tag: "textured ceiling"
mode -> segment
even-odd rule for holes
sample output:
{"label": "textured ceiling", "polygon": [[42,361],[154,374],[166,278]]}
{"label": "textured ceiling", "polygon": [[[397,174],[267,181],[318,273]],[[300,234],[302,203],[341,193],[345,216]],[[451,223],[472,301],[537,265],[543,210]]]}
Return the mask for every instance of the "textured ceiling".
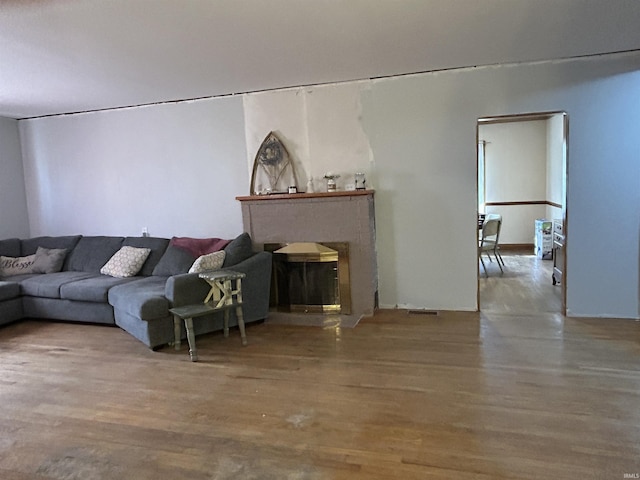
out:
{"label": "textured ceiling", "polygon": [[634,0],[78,0],[0,0],[0,116],[22,118],[248,92],[275,88],[362,79],[467,66],[554,59],[640,49],[640,1]]}

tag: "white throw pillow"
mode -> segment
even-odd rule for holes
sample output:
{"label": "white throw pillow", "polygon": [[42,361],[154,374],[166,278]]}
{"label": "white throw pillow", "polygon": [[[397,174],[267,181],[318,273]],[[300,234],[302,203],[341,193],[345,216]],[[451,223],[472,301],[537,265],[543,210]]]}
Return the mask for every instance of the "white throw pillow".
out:
{"label": "white throw pillow", "polygon": [[140,248],[128,246],[123,246],[119,251],[115,253],[107,263],[101,268],[100,273],[106,275],[122,278],[134,276],[139,272],[152,250],[148,248]]}
{"label": "white throw pillow", "polygon": [[17,275],[33,273],[33,266],[36,256],[34,253],[33,255],[22,257],[12,257],[0,256],[0,275],[5,276]]}
{"label": "white throw pillow", "polygon": [[189,271],[189,273],[202,273],[200,272],[219,270],[222,266],[224,262],[226,252],[223,250],[200,256],[200,257],[194,262]]}

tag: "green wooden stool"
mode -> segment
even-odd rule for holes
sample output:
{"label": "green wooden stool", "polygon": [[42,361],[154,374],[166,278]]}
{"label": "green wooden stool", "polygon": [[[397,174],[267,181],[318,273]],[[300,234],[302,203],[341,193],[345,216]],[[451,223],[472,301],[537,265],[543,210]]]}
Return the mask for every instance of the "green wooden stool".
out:
{"label": "green wooden stool", "polygon": [[187,334],[191,361],[198,361],[193,325],[193,319],[219,311],[224,311],[224,336],[229,337],[229,309],[235,308],[243,347],[247,344],[242,306],[242,279],[247,275],[243,273],[225,270],[199,273],[199,277],[208,282],[211,288],[203,303],[171,308],[170,312],[174,315],[174,338],[176,351],[181,348],[181,336],[180,321],[183,320]]}

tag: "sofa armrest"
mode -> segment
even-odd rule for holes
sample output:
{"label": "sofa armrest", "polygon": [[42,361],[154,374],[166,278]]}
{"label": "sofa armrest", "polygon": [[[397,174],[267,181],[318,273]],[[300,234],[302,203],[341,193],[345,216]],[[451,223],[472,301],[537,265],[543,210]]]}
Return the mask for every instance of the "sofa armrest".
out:
{"label": "sofa armrest", "polygon": [[165,295],[169,301],[172,307],[178,307],[196,303],[203,301],[209,291],[210,287],[204,280],[200,279],[197,273],[187,273],[170,276],[167,280],[165,287]]}
{"label": "sofa armrest", "polygon": [[[247,277],[242,280],[243,302],[243,311],[246,322],[266,318],[269,306],[272,260],[272,254],[268,252],[259,252],[239,263],[223,269],[245,273]],[[182,306],[202,302],[210,290],[210,286],[195,273],[170,276],[165,285],[165,295],[173,307]]]}
{"label": "sofa armrest", "polygon": [[263,251],[257,253],[251,257],[239,263],[224,268],[230,270],[245,273],[246,277],[242,281],[243,303],[243,308],[244,320],[248,322],[265,319],[268,315],[269,310],[272,264],[272,253]]}

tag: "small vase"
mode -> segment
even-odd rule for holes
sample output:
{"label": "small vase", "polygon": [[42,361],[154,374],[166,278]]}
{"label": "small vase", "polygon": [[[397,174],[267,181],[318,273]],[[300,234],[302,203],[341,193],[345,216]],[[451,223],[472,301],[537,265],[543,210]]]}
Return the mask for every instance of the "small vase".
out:
{"label": "small vase", "polygon": [[327,192],[335,192],[336,190],[336,184],[335,179],[331,178],[327,179]]}

